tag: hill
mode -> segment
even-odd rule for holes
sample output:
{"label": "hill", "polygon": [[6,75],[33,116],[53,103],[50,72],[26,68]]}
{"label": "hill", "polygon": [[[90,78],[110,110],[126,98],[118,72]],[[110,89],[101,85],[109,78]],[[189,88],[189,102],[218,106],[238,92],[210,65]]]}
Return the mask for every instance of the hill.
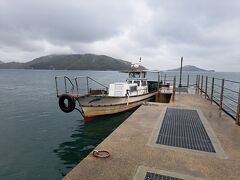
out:
{"label": "hill", "polygon": [[24,69],[25,67],[25,63],[11,62],[7,63],[0,63],[0,69]]}
{"label": "hill", "polygon": [[[0,64],[0,69],[45,69],[66,70],[126,70],[130,69],[131,65],[131,63],[127,61],[119,60],[121,59],[115,59],[111,57],[103,55],[85,54],[73,54],[69,55],[53,55],[43,56],[26,63],[19,63],[15,62],[7,63]],[[142,69],[146,69],[147,68],[141,67]]]}
{"label": "hill", "polygon": [[[184,71],[209,71],[214,72],[214,70],[207,70],[199,68],[195,66],[189,65],[185,65],[187,66],[183,66],[182,69]],[[166,71],[180,71],[180,68],[175,68],[177,69],[171,69]]]}

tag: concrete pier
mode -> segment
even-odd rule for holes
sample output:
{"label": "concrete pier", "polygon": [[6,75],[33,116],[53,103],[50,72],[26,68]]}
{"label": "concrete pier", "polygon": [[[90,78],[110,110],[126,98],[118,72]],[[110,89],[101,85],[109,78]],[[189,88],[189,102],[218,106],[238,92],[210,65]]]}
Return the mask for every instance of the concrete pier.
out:
{"label": "concrete pier", "polygon": [[[152,172],[168,176],[184,179],[240,179],[240,127],[236,125],[232,118],[220,111],[218,107],[200,95],[190,94],[176,94],[175,101],[168,104],[164,103],[150,103],[142,106],[137,110],[123,123],[99,145],[94,149],[99,150],[106,150],[110,153],[110,157],[105,159],[96,158],[91,153],[84,159],[68,174],[63,178],[66,180],[77,180],[81,179],[88,180],[113,180],[118,179],[122,180],[133,179],[144,179],[146,176],[146,172]],[[202,115],[204,120],[203,123],[217,152],[215,153],[210,153],[174,147],[160,146],[154,145],[154,139],[156,132],[159,132],[160,123],[164,110],[168,107],[178,108],[197,109]]]}

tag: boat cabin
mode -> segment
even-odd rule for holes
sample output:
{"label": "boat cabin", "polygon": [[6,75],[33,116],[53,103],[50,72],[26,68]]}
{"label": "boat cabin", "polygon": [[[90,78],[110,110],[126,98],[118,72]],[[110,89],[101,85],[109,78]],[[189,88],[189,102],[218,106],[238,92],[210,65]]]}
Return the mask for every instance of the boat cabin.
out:
{"label": "boat cabin", "polygon": [[126,82],[119,82],[110,84],[109,89],[109,96],[136,96],[146,94],[148,93],[148,88],[146,76],[146,72],[142,71],[131,71],[129,72],[129,76],[126,80]]}

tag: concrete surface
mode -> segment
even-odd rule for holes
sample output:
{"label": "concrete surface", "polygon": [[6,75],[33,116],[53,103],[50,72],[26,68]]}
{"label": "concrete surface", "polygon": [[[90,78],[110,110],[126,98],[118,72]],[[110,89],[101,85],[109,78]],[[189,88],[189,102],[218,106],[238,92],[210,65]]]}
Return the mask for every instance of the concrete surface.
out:
{"label": "concrete surface", "polygon": [[[132,179],[138,177],[138,172],[142,173],[141,169],[154,169],[159,172],[176,175],[180,174],[183,177],[193,177],[197,179],[240,179],[240,129],[230,117],[224,113],[220,113],[218,107],[212,104],[202,96],[190,94],[176,94],[175,103],[166,104],[154,103],[142,106],[134,113],[100,144],[95,148],[98,150],[106,150],[110,152],[111,156],[106,159],[99,159],[90,154],[83,160],[63,179],[68,180],[78,180],[82,179],[87,180],[123,180]],[[202,154],[197,152],[191,153],[187,151],[182,151],[181,148],[173,150],[169,149],[150,146],[148,143],[159,119],[163,110],[168,106],[173,107],[199,109],[208,122],[225,156],[224,158]]]}

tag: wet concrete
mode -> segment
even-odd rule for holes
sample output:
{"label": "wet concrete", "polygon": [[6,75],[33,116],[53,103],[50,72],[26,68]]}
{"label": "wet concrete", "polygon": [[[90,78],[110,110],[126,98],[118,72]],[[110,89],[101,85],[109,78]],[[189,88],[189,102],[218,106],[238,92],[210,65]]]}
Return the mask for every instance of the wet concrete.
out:
{"label": "wet concrete", "polygon": [[[95,148],[98,150],[106,150],[110,152],[110,157],[106,159],[101,159],[94,157],[91,153],[83,160],[64,178],[65,180],[86,179],[112,180],[117,179],[125,180],[140,177],[139,173],[144,175],[144,170],[148,169],[160,172],[167,172],[167,175],[171,175],[176,176],[180,175],[186,179],[192,179],[193,177],[197,179],[240,179],[240,127],[235,124],[234,120],[223,112],[220,112],[218,107],[212,104],[202,96],[191,94],[176,94],[175,101],[169,104],[159,103],[151,103],[142,106],[100,144]],[[158,124],[163,112],[166,107],[187,108],[200,110],[206,121],[206,125],[213,133],[215,139],[219,144],[222,154],[221,153],[216,156],[205,153],[201,153],[197,151],[192,152],[181,148],[177,148],[171,149],[152,146],[149,144],[156,128],[160,128]]]}

